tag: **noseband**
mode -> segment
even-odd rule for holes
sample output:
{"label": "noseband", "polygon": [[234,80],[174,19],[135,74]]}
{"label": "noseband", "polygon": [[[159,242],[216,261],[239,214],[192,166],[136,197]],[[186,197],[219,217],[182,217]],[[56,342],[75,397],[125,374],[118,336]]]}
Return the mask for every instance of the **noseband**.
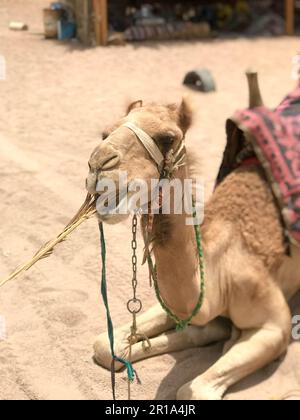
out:
{"label": "noseband", "polygon": [[152,159],[156,163],[161,177],[166,178],[171,178],[178,169],[186,164],[186,151],[184,139],[181,142],[175,151],[172,149],[164,156],[151,136],[143,130],[131,122],[127,122],[121,126],[125,127],[131,130],[136,136],[148,152]]}

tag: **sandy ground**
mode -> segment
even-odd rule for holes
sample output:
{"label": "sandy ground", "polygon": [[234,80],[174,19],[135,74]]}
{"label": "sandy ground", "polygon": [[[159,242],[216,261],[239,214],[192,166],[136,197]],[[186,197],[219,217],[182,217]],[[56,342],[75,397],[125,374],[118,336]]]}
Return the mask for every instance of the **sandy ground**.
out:
{"label": "sandy ground", "polygon": [[[208,42],[149,44],[111,48],[83,49],[78,43],[61,44],[43,39],[41,9],[49,2],[40,0],[0,0],[0,52],[7,60],[7,80],[0,83],[0,208],[1,214],[0,237],[0,258],[1,276],[6,275],[27,258],[44,242],[58,233],[80,205],[85,195],[84,182],[87,170],[87,160],[103,128],[121,115],[129,98],[169,102],[180,101],[182,95],[190,94],[198,111],[194,127],[189,134],[188,142],[203,156],[202,169],[209,196],[224,147],[224,121],[234,110],[247,105],[247,93],[243,72],[251,65],[260,71],[265,101],[272,107],[294,86],[291,77],[291,58],[299,49],[298,38],[219,40]],[[92,361],[92,347],[95,335],[105,330],[105,318],[99,290],[100,276],[99,242],[96,223],[92,220],[80,229],[47,260],[42,262],[26,275],[2,289],[0,295],[0,315],[5,317],[7,326],[7,340],[0,342],[0,399],[111,399],[110,374]],[[134,386],[133,394],[136,399],[174,399],[177,388],[210,366],[221,354],[222,344],[207,348],[186,351],[141,362],[137,366],[144,386]],[[292,342],[285,358],[270,365],[231,389],[226,398],[231,399],[275,398],[292,389],[300,387],[300,343]],[[128,320],[125,306],[130,294],[130,233],[128,225],[106,228],[109,253],[108,267],[111,308],[116,326]],[[185,72],[198,67],[209,67],[218,82],[218,93],[204,95],[187,91],[181,84]],[[153,292],[149,289],[145,269],[140,269],[140,291],[146,308],[154,302]],[[11,32],[7,28],[10,19],[23,20],[29,24],[31,30],[26,33]],[[118,374],[118,396],[126,399],[126,385],[123,374]],[[300,298],[293,304],[294,312],[300,314]]]}

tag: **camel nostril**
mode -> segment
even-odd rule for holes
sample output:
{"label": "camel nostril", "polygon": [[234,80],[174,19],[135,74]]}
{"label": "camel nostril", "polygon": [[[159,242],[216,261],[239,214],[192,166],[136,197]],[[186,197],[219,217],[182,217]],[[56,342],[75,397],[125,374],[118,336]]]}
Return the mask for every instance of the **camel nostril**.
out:
{"label": "camel nostril", "polygon": [[104,161],[103,162],[101,166],[101,170],[106,170],[114,168],[119,162],[120,161],[120,157],[119,154],[114,154],[114,155],[107,157],[108,158]]}

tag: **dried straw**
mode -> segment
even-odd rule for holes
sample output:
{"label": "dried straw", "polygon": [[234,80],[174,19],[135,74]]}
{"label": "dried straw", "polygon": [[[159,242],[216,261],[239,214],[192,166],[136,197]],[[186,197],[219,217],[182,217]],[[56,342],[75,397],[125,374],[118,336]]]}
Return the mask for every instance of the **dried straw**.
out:
{"label": "dried straw", "polygon": [[96,197],[88,194],[84,203],[77,213],[64,229],[55,239],[48,242],[36,253],[32,259],[25,264],[16,269],[10,276],[0,282],[0,287],[12,280],[24,272],[28,270],[40,260],[44,258],[48,257],[52,254],[55,247],[62,242],[75,230],[85,221],[91,217],[96,213]]}

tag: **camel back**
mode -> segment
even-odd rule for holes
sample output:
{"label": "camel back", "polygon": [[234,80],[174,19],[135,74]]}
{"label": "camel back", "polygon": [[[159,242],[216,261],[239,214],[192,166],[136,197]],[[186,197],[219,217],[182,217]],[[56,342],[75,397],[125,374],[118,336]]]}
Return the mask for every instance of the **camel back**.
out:
{"label": "camel back", "polygon": [[217,185],[230,173],[240,165],[244,159],[249,159],[252,152],[262,166],[273,192],[281,213],[284,231],[289,245],[292,243],[300,247],[300,88],[298,88],[287,96],[279,106],[273,111],[263,106],[252,109],[248,109],[236,112],[234,116],[228,120],[226,125],[227,133],[227,144],[217,180]]}

